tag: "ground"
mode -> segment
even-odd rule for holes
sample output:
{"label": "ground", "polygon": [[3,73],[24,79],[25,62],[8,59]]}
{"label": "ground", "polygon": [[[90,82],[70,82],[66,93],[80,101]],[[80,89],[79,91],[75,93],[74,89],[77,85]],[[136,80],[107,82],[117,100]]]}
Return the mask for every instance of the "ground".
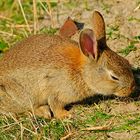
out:
{"label": "ground", "polygon": [[42,118],[36,118],[31,114],[18,116],[18,118],[13,117],[9,118],[5,116],[0,115],[0,140],[30,139],[41,140],[59,140],[57,139],[66,140],[66,139],[75,140],[140,140],[140,13],[140,0],[82,0],[84,1],[76,0],[65,0],[57,2],[54,0],[50,0],[50,6],[48,2],[40,0],[34,4],[36,4],[34,10],[32,1],[22,0],[24,1],[9,0],[6,2],[3,0],[0,1],[0,49],[1,55],[14,44],[23,38],[27,37],[30,34],[46,33],[51,34],[55,33],[59,27],[63,24],[67,17],[69,16],[77,21],[85,23],[85,28],[90,26],[90,18],[94,10],[100,11],[104,17],[106,24],[106,30],[108,45],[110,48],[127,59],[132,66],[137,84],[137,90],[128,98],[105,97],[97,96],[89,99],[79,104],[74,105],[70,110],[75,117],[71,119],[57,120],[55,119],[49,120]]}

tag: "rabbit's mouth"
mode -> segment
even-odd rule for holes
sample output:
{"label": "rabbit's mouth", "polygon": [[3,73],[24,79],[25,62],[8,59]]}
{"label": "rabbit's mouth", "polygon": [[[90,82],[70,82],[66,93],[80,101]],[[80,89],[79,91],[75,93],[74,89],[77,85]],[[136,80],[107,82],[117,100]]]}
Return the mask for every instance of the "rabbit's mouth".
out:
{"label": "rabbit's mouth", "polygon": [[116,92],[114,94],[117,96],[122,97],[126,97],[130,95],[135,89],[135,84],[134,83],[129,87],[124,87],[120,89]]}

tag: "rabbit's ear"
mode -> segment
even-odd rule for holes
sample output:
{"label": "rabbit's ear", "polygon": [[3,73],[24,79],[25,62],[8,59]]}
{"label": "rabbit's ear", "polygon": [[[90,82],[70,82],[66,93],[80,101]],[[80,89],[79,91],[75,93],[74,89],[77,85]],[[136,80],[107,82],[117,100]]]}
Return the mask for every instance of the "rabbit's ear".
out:
{"label": "rabbit's ear", "polygon": [[62,36],[66,37],[70,37],[75,34],[78,30],[78,28],[73,20],[69,17],[68,18],[60,29],[59,34]]}
{"label": "rabbit's ear", "polygon": [[95,34],[97,40],[99,44],[101,44],[103,46],[107,45],[106,44],[106,36],[105,27],[105,23],[103,17],[98,11],[94,11],[92,17],[92,24],[93,30]]}
{"label": "rabbit's ear", "polygon": [[80,35],[80,42],[79,40],[80,44],[81,50],[82,51],[84,55],[89,56],[87,57],[91,56],[95,59],[97,59],[98,55],[98,50],[96,38],[92,30],[90,29],[86,29],[82,31]]}

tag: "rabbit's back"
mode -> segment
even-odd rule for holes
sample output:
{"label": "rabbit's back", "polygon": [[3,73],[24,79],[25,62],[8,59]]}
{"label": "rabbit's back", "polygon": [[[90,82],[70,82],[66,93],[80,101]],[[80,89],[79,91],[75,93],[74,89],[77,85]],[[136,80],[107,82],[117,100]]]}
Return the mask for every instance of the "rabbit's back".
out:
{"label": "rabbit's back", "polygon": [[[34,35],[36,36],[32,36],[24,40],[17,44],[4,54],[3,58],[0,61],[0,73],[5,74],[3,73],[7,73],[4,71],[10,71],[16,69],[27,68],[25,67],[32,68],[37,68],[43,66],[50,66],[51,64],[56,67],[59,63],[60,62],[62,63],[58,66],[62,66],[63,61],[64,59],[62,58],[67,56],[73,57],[77,58],[74,55],[80,55],[80,52],[77,46],[79,45],[75,42],[70,40],[56,35],[57,36],[38,35]],[[72,54],[69,53],[71,52]],[[70,55],[74,54],[71,56]]]}

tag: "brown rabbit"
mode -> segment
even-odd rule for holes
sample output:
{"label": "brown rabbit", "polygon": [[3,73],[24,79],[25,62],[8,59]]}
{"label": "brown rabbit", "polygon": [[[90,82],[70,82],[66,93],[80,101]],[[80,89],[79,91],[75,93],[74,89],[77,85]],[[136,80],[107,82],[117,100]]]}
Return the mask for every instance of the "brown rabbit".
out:
{"label": "brown rabbit", "polygon": [[93,30],[89,29],[86,29],[81,32],[79,40],[79,44],[69,39],[64,38],[59,36],[36,35],[26,39],[22,41],[5,53],[0,63],[0,112],[4,114],[15,113],[21,113],[27,111],[32,111],[35,115],[42,116],[46,118],[51,118],[51,111],[55,118],[62,118],[68,116],[69,112],[64,109],[65,105],[81,100],[87,97],[92,96],[98,93],[105,95],[109,95],[113,94],[119,96],[127,96],[131,93],[135,86],[134,78],[132,73],[131,68],[127,60],[118,55],[106,46],[105,27],[104,21],[99,12],[95,11],[92,18]]}

